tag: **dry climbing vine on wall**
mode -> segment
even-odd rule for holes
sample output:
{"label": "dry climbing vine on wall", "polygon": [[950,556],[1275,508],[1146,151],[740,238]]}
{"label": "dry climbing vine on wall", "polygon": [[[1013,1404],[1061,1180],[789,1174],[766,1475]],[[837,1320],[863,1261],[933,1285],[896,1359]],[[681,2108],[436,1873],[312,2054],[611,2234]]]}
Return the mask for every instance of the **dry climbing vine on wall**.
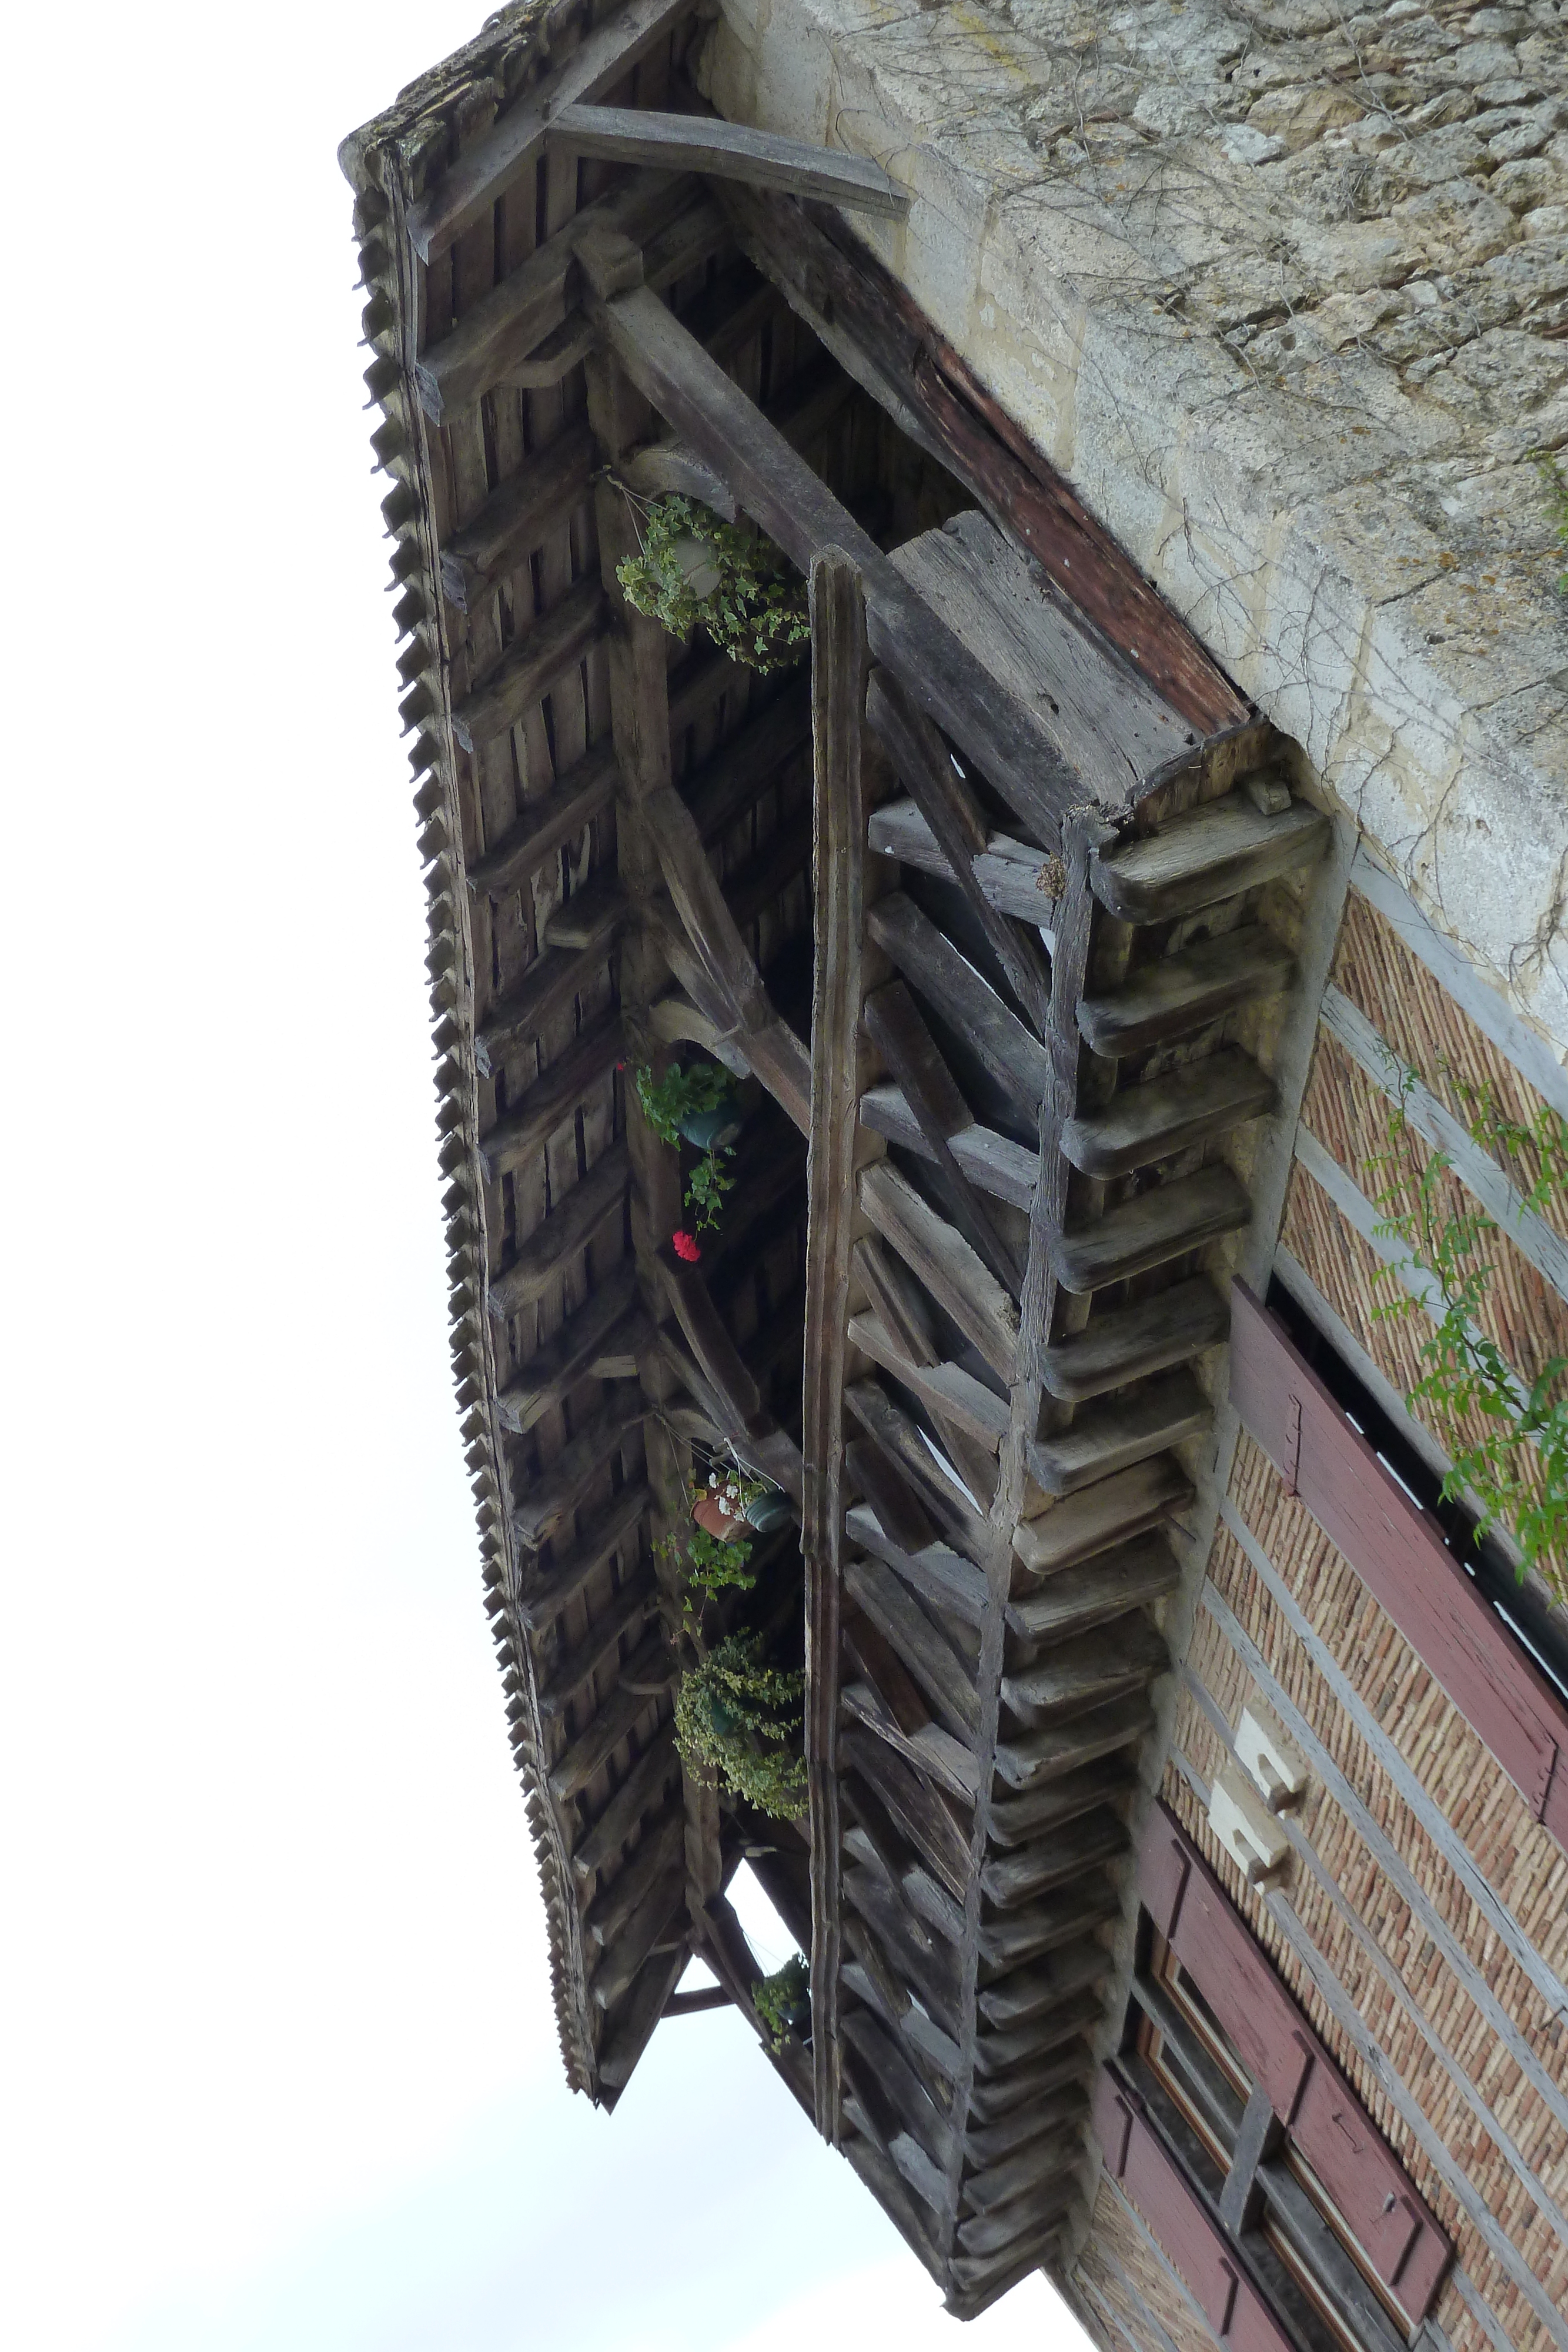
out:
{"label": "dry climbing vine on wall", "polygon": [[[1401,1318],[1424,1304],[1434,1328],[1419,1351],[1427,1370],[1406,1395],[1407,1406],[1425,1409],[1452,1464],[1442,1486],[1445,1499],[1476,1498],[1482,1507],[1477,1532],[1500,1524],[1512,1533],[1521,1554],[1521,1574],[1536,1572],[1557,1603],[1568,1602],[1568,1356],[1553,1355],[1526,1384],[1479,1324],[1496,1270],[1482,1254],[1484,1240],[1499,1227],[1482,1209],[1452,1206],[1449,1158],[1440,1150],[1422,1153],[1407,1112],[1418,1074],[1406,1069],[1388,1121],[1388,1149],[1365,1163],[1377,1179],[1378,1235],[1401,1243],[1408,1255],[1379,1271],[1381,1279],[1417,1278],[1427,1297],[1420,1302],[1406,1290],[1375,1309],[1379,1320]],[[1500,1111],[1490,1087],[1476,1087],[1445,1066],[1444,1074],[1465,1104],[1469,1139],[1511,1170],[1532,1171],[1521,1195],[1523,1211],[1535,1214],[1568,1201],[1568,1122],[1544,1106],[1527,1125],[1509,1119]]]}

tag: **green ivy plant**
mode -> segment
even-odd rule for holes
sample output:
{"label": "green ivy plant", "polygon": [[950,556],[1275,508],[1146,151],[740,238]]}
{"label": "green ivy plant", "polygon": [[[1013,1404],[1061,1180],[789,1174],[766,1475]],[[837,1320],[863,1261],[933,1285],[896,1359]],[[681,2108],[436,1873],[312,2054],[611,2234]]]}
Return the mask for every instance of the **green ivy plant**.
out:
{"label": "green ivy plant", "polygon": [[797,1953],[779,1969],[758,1981],[753,1988],[753,2004],[775,2055],[781,2055],[789,2036],[810,2025],[810,1966],[803,1955]]}
{"label": "green ivy plant", "polygon": [[[1478,1533],[1500,1522],[1511,1530],[1521,1554],[1521,1577],[1533,1570],[1558,1602],[1568,1601],[1568,1356],[1554,1355],[1527,1386],[1478,1323],[1494,1276],[1480,1249],[1497,1223],[1479,1207],[1454,1209],[1445,1181],[1452,1163],[1440,1150],[1422,1155],[1407,1112],[1418,1075],[1406,1069],[1388,1121],[1389,1149],[1366,1163],[1383,1181],[1374,1198],[1382,1215],[1375,1232],[1402,1243],[1408,1255],[1379,1272],[1385,1279],[1414,1272],[1427,1278],[1432,1333],[1420,1348],[1425,1372],[1406,1395],[1408,1407],[1425,1406],[1451,1464],[1441,1488],[1446,1500],[1471,1494],[1481,1505]],[[1535,1171],[1522,1194],[1524,1207],[1536,1213],[1568,1198],[1568,1122],[1544,1107],[1528,1125],[1510,1120],[1498,1108],[1490,1087],[1477,1087],[1445,1070],[1465,1107],[1470,1139],[1512,1168]],[[1404,1291],[1375,1310],[1381,1320],[1414,1312],[1417,1302]]]}
{"label": "green ivy plant", "polygon": [[698,501],[674,493],[651,500],[641,519],[641,553],[620,562],[616,574],[629,603],[680,638],[700,625],[721,652],[763,674],[791,667],[810,633],[807,584],[771,540],[724,520]]}
{"label": "green ivy plant", "polygon": [[763,1813],[796,1820],[806,1808],[806,1772],[800,1744],[804,1689],[804,1675],[768,1666],[759,1634],[728,1634],[682,1677],[674,1709],[676,1744],[683,1758],[697,1777],[716,1781]]}
{"label": "green ivy plant", "polygon": [[[660,1139],[677,1150],[683,1139],[683,1125],[696,1116],[719,1109],[734,1092],[734,1080],[716,1064],[695,1061],[686,1065],[672,1064],[662,1078],[655,1078],[650,1065],[640,1065],[634,1072],[635,1089],[645,1116]],[[735,1154],[731,1144],[709,1144],[692,1171],[685,1192],[685,1205],[693,1211],[695,1229],[700,1232],[716,1227],[726,1193],[733,1189],[736,1178],[723,1164]]]}

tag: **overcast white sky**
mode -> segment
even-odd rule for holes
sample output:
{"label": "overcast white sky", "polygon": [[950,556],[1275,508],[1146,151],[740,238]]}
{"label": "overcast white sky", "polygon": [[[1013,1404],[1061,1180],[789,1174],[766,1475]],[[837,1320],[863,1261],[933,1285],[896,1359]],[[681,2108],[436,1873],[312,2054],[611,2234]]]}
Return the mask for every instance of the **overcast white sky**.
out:
{"label": "overcast white sky", "polygon": [[613,2119],[567,2094],[559,2068],[534,1878],[486,1623],[448,1371],[417,861],[363,396],[341,136],[477,25],[483,0],[275,0],[267,9],[29,7],[6,36],[12,292],[0,396],[9,414],[8,1103],[4,1172],[3,1860],[0,2336],[31,2352],[512,2352],[548,2338],[583,2352],[768,2352],[879,2333],[900,2345],[1071,2352],[1074,2324],[1036,2280],[963,2337],[846,2167],[821,2147],[729,2014],[664,2027]]}

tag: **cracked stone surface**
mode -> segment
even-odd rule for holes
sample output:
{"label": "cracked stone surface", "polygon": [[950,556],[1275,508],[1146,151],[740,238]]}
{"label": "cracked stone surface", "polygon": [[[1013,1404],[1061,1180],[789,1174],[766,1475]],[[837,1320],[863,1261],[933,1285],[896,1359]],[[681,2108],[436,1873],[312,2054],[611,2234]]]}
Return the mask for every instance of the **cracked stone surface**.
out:
{"label": "cracked stone surface", "polygon": [[1054,0],[924,7],[915,0],[724,0],[703,60],[704,85],[726,115],[878,156],[914,199],[907,225],[856,224],[952,341],[1254,698],[1291,736],[1432,914],[1568,1056],[1568,600],[1544,465],[1568,449],[1568,0],[1477,8],[1398,0],[1354,14],[1325,0],[1140,0],[1117,7]]}

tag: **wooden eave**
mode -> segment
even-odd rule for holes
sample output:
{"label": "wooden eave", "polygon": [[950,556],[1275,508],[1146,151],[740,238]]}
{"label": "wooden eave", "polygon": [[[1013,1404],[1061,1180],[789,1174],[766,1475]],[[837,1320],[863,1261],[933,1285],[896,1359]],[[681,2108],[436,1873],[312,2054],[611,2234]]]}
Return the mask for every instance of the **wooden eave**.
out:
{"label": "wooden eave", "polygon": [[[683,1770],[671,1730],[680,1605],[658,1543],[681,1520],[693,1446],[724,1445],[784,1486],[800,1516],[760,1590],[780,1627],[804,1599],[810,1817],[758,1866],[813,1962],[813,2038],[772,2060],[965,2313],[1061,2252],[1082,2173],[1089,2077],[1175,1557],[1224,1348],[1223,1250],[1249,1212],[1228,1139],[1270,1106],[1262,1013],[1291,981],[1291,956],[1259,906],[1322,852],[1324,821],[1264,772],[1269,730],[831,208],[789,193],[789,158],[704,116],[685,77],[695,17],[634,0],[613,19],[568,6],[513,10],[342,151],[356,202],[404,678],[426,876],[456,1374],[512,1737],[540,1867],[568,2077],[612,2103],[695,1951],[747,2015],[757,1972],[724,1890],[752,1823]],[[814,575],[812,672],[766,685],[626,608],[613,573],[635,532],[617,480],[732,503]],[[753,1111],[724,1226],[698,1266],[673,1255],[681,1175],[631,1101],[623,1066],[686,1042],[711,1051],[745,1082]],[[650,174],[626,109],[693,121],[708,173]],[[801,184],[883,203],[873,169],[826,155]]]}

